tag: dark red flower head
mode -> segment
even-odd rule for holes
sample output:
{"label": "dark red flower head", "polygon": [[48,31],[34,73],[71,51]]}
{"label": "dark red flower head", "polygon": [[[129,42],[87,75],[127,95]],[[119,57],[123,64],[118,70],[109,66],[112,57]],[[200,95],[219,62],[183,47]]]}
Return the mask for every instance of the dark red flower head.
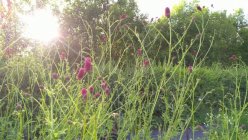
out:
{"label": "dark red flower head", "polygon": [[193,69],[193,66],[188,66],[188,69],[189,73],[192,73]]}
{"label": "dark red flower head", "polygon": [[85,57],[84,62],[84,67],[83,67],[85,70],[85,72],[90,72],[92,69],[92,65],[91,58],[89,57]]}
{"label": "dark red flower head", "polygon": [[122,15],[121,14],[119,18],[120,20],[124,20],[129,17],[128,16],[127,14],[123,14]]}
{"label": "dark red flower head", "polygon": [[59,78],[59,74],[57,73],[52,73],[52,79],[56,79],[55,80]]}
{"label": "dark red flower head", "polygon": [[62,51],[59,56],[60,56],[61,61],[62,60],[65,60],[66,58],[66,53]]}
{"label": "dark red flower head", "polygon": [[236,61],[238,59],[236,55],[234,53],[230,58],[229,56],[229,60],[234,61]]}
{"label": "dark red flower head", "polygon": [[197,10],[202,11],[202,9],[198,4],[197,6]]}
{"label": "dark red flower head", "polygon": [[92,93],[94,93],[94,88],[95,87],[91,86],[89,88],[90,93],[94,94]]}
{"label": "dark red flower head", "polygon": [[149,64],[149,60],[145,59],[147,60],[144,60],[143,63],[144,67],[145,67],[149,66],[150,62]]}
{"label": "dark red flower head", "polygon": [[80,68],[77,75],[77,79],[80,80],[84,77],[86,73],[85,68]]}
{"label": "dark red flower head", "polygon": [[165,16],[168,18],[170,18],[170,10],[167,6],[165,9]]}
{"label": "dark red flower head", "polygon": [[99,92],[97,93],[95,93],[94,96],[96,98],[100,97],[101,95]]}
{"label": "dark red flower head", "polygon": [[106,43],[107,41],[107,36],[103,33],[101,33],[100,38],[101,42]]}
{"label": "dark red flower head", "polygon": [[86,99],[87,97],[87,89],[86,88],[82,88],[81,93],[83,98]]}

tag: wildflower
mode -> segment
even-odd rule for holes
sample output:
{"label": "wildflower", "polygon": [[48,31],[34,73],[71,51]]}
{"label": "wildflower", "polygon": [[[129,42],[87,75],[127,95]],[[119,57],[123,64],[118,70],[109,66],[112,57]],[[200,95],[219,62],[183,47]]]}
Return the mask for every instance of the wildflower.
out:
{"label": "wildflower", "polygon": [[11,0],[7,0],[7,4],[9,8],[10,8],[12,4]]}
{"label": "wildflower", "polygon": [[94,96],[96,98],[100,97],[101,95],[99,92],[97,93],[95,93]]}
{"label": "wildflower", "polygon": [[95,87],[91,86],[89,88],[90,93],[94,94],[92,93],[94,93],[94,88]]}
{"label": "wildflower", "polygon": [[120,20],[124,20],[129,17],[128,16],[127,14],[123,14],[119,16],[119,17]]}
{"label": "wildflower", "polygon": [[107,96],[110,94],[110,89],[111,88],[107,87],[104,89]]}
{"label": "wildflower", "polygon": [[202,9],[198,4],[196,8],[198,9],[196,10],[202,11]]}
{"label": "wildflower", "polygon": [[61,60],[65,60],[66,58],[66,53],[65,52],[61,52],[59,56]]}
{"label": "wildflower", "polygon": [[90,72],[92,69],[92,65],[91,58],[89,57],[85,57],[84,62],[84,66],[85,72]]}
{"label": "wildflower", "polygon": [[80,80],[84,77],[86,73],[85,68],[80,68],[77,75],[77,79]]}
{"label": "wildflower", "polygon": [[137,51],[137,55],[140,56],[142,55],[142,49],[140,47]]}
{"label": "wildflower", "polygon": [[106,89],[108,86],[105,80],[103,80],[101,84],[102,89]]}
{"label": "wildflower", "polygon": [[65,78],[65,81],[68,82],[70,81],[70,76],[68,74]]}
{"label": "wildflower", "polygon": [[154,18],[151,18],[150,22],[153,22],[154,20]]}
{"label": "wildflower", "polygon": [[14,49],[13,48],[9,48],[9,47],[4,50],[4,55],[8,56],[6,57],[11,57],[14,53]]}
{"label": "wildflower", "polygon": [[170,10],[167,6],[165,9],[165,16],[168,18],[170,18]]}
{"label": "wildflower", "polygon": [[229,60],[234,61],[238,60],[237,59],[237,57],[234,53],[230,58],[229,56]]}
{"label": "wildflower", "polygon": [[149,60],[145,59],[147,60],[144,60],[143,63],[144,67],[145,67],[149,66],[150,62],[149,64]]}
{"label": "wildflower", "polygon": [[83,98],[85,99],[87,96],[87,89],[86,88],[82,88],[81,93]]}
{"label": "wildflower", "polygon": [[59,78],[59,74],[57,73],[52,73],[52,79],[56,80],[57,79]]}
{"label": "wildflower", "polygon": [[193,66],[188,66],[188,69],[189,73],[192,73],[193,69]]}
{"label": "wildflower", "polygon": [[101,33],[100,38],[101,42],[105,43],[106,41],[107,43],[107,36],[103,33]]}
{"label": "wildflower", "polygon": [[101,84],[102,89],[104,90],[107,95],[111,94],[110,93],[110,89],[106,81],[104,79]]}

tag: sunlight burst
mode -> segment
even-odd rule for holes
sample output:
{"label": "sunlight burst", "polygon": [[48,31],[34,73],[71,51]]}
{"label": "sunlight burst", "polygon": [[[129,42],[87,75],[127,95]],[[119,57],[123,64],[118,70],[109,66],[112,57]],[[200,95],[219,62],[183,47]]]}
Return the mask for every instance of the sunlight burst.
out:
{"label": "sunlight burst", "polygon": [[23,33],[22,32],[23,37],[31,39],[45,43],[48,43],[53,40],[59,37],[59,27],[58,18],[52,14],[52,11],[47,9],[40,9],[35,11],[34,10],[33,14],[28,15],[24,15],[20,16],[20,18],[23,24],[24,24]]}

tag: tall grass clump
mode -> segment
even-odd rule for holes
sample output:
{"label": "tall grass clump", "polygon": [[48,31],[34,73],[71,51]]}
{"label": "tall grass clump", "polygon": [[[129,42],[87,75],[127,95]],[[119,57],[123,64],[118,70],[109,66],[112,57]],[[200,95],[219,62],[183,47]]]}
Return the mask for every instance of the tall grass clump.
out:
{"label": "tall grass clump", "polygon": [[[236,60],[231,68],[225,69],[218,66],[209,68],[203,67],[208,52],[211,48],[200,58],[198,57],[204,41],[209,41],[212,46],[214,39],[214,34],[211,40],[205,40],[205,28],[209,22],[204,20],[202,11],[196,12],[200,18],[192,17],[184,31],[179,33],[173,29],[173,21],[170,15],[170,9],[166,8],[166,13],[162,20],[168,23],[168,34],[164,34],[153,24],[147,25],[143,34],[139,34],[136,29],[126,26],[119,35],[119,26],[128,17],[123,15],[119,20],[112,21],[111,17],[113,13],[109,12],[104,15],[105,27],[100,27],[96,29],[100,34],[99,39],[89,38],[89,42],[98,40],[98,48],[86,49],[81,46],[74,62],[68,58],[73,51],[69,40],[64,40],[59,43],[52,44],[48,47],[38,43],[29,51],[24,53],[18,52],[10,56],[6,54],[6,49],[14,46],[1,47],[0,74],[1,82],[0,93],[0,139],[91,139],[152,139],[151,135],[154,130],[158,130],[160,139],[171,139],[175,138],[182,139],[190,127],[194,133],[200,127],[206,134],[206,139],[247,139],[247,133],[244,128],[247,114],[247,75],[246,66]],[[156,58],[159,52],[154,53],[153,49],[157,42],[162,40],[167,46],[163,60],[158,63]],[[198,34],[189,44],[185,44],[184,40],[191,26],[196,26]],[[187,54],[192,47],[197,48],[196,54],[190,65],[186,61]],[[84,21],[88,36],[93,36],[91,26]],[[124,42],[123,46],[128,46],[118,53],[119,42]],[[129,55],[131,51],[135,50],[133,55]],[[135,46],[129,46],[131,41]]]}

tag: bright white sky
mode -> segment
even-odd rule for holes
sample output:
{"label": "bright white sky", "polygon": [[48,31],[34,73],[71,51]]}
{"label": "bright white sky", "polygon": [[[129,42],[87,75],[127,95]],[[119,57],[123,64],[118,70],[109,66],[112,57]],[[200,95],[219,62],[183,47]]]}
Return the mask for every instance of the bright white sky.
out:
{"label": "bright white sky", "polygon": [[[150,18],[161,17],[163,14],[164,16],[164,11],[165,7],[173,8],[174,5],[179,3],[181,1],[179,0],[136,0],[138,4],[139,8],[142,13],[144,13],[148,14]],[[233,13],[235,9],[242,8],[244,11],[247,18],[248,16],[248,8],[247,10],[248,4],[248,0],[200,0],[199,6],[203,6],[207,7],[212,11],[227,10],[229,14],[230,13]],[[213,4],[214,8],[211,8],[211,4]],[[186,0],[189,1],[193,1],[191,0]]]}

